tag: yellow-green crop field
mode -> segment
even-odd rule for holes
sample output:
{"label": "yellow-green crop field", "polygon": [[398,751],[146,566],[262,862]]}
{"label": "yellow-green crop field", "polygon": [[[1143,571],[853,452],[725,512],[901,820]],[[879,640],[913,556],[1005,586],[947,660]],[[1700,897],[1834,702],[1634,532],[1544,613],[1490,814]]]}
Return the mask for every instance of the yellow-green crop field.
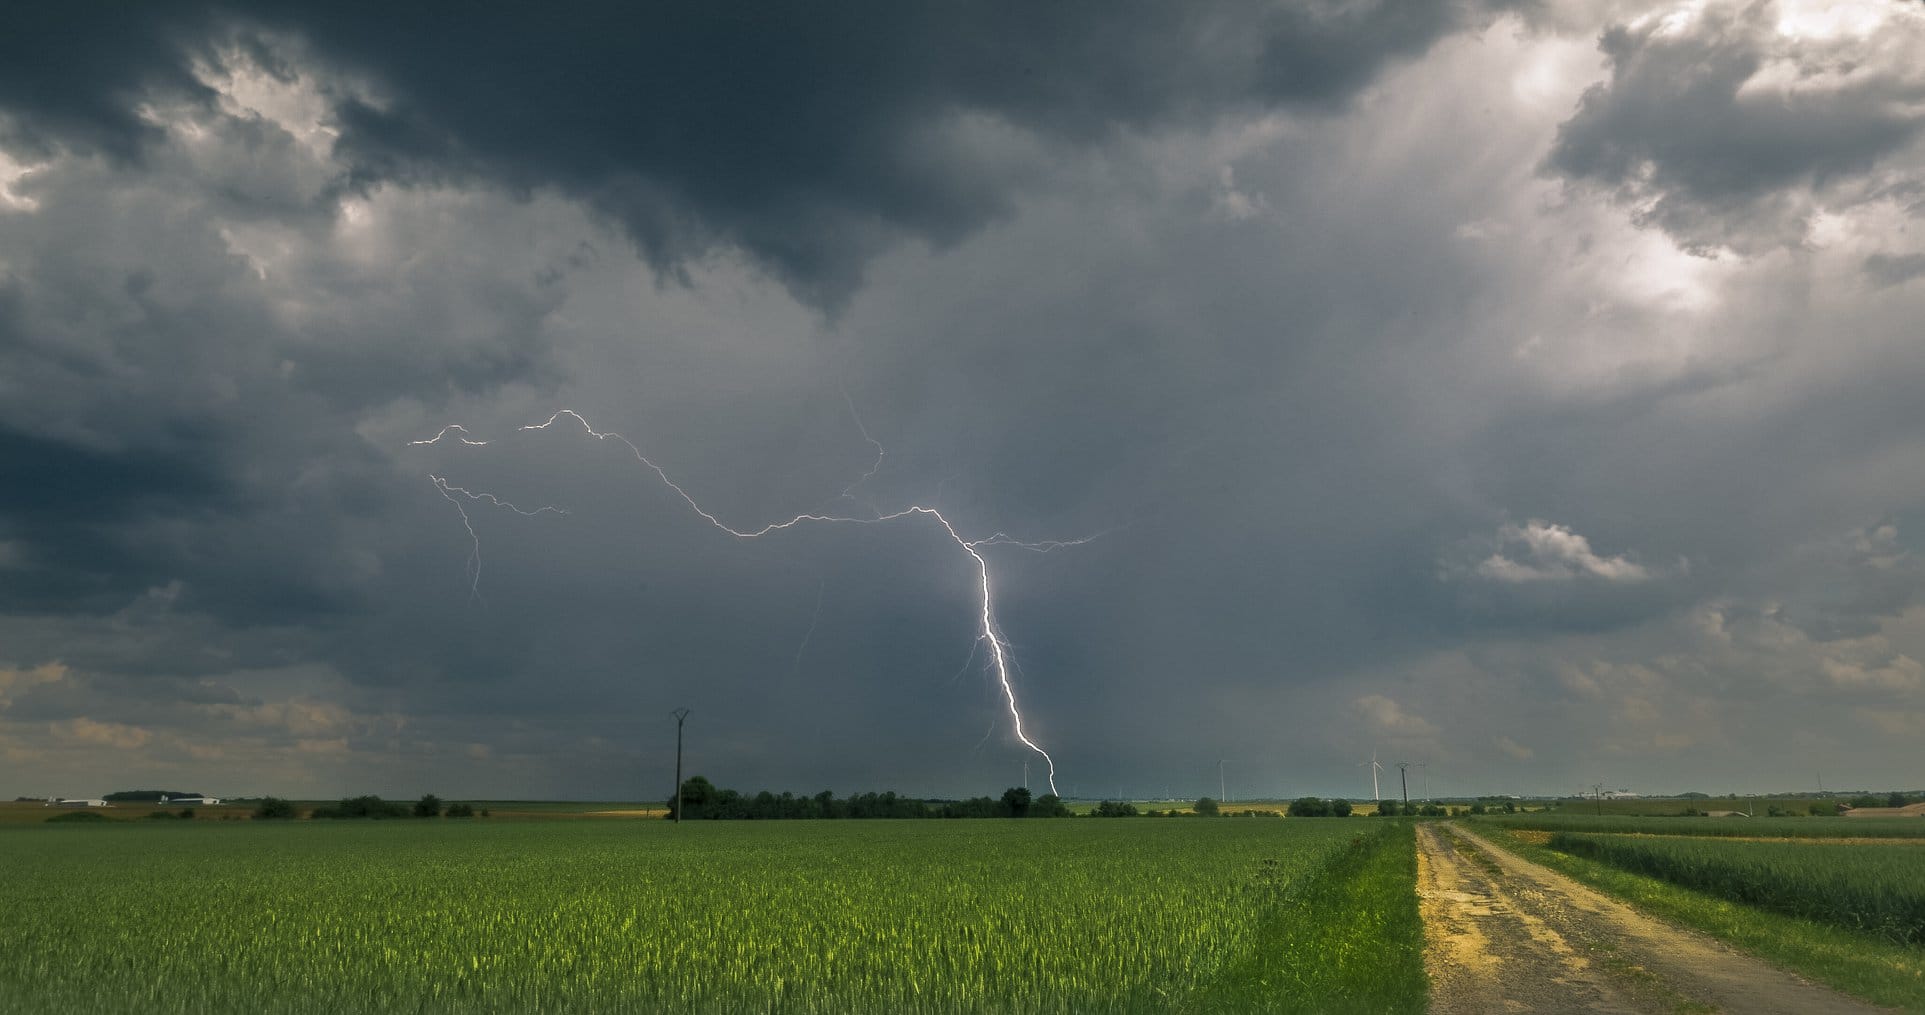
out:
{"label": "yellow-green crop field", "polygon": [[1551,849],[1587,858],[1745,904],[1836,925],[1906,945],[1925,943],[1925,850],[1902,842],[1868,840],[1853,844],[1788,839],[1777,841],[1734,841],[1729,839],[1555,832],[1547,843]]}
{"label": "yellow-green crop field", "polygon": [[0,826],[0,1010],[12,1012],[599,1011],[1419,1011],[1425,995],[1409,826],[1392,821],[1069,820],[662,823],[658,821],[129,822]]}

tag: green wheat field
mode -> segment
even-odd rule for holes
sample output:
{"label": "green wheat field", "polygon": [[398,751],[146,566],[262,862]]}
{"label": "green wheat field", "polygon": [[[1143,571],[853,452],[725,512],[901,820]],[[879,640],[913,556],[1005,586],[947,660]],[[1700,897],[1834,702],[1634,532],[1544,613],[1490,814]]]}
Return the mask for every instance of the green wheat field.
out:
{"label": "green wheat field", "polygon": [[643,821],[19,824],[0,828],[0,1010],[36,1012],[745,1011],[814,1012],[1419,1011],[1425,998],[1410,827],[1398,821],[1063,821],[671,822]]}

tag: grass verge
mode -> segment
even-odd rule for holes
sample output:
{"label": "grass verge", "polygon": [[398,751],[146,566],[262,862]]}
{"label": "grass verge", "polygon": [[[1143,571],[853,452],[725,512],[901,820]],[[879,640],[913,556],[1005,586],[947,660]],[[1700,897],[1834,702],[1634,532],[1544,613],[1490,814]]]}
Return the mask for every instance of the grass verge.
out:
{"label": "grass verge", "polygon": [[1647,912],[1706,933],[1772,963],[1865,1000],[1910,1011],[1925,1012],[1925,949],[1899,945],[1876,937],[1735,903],[1640,874],[1627,872],[1593,860],[1561,853],[1500,827],[1481,822],[1474,827],[1490,839],[1517,854],[1633,904]]}
{"label": "grass verge", "polygon": [[1256,948],[1245,960],[1230,967],[1196,1007],[1211,1012],[1420,1013],[1426,1007],[1428,982],[1423,969],[1423,930],[1417,894],[1414,830],[1408,822],[1394,822],[1359,836],[1312,878],[1300,880],[1298,889],[1272,897],[1258,932]]}

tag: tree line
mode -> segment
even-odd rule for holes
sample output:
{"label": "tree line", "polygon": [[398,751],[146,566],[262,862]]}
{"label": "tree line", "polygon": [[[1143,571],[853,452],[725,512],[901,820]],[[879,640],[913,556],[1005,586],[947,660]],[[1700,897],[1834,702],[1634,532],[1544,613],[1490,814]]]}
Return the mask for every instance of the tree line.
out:
{"label": "tree line", "polygon": [[884,819],[1071,817],[1069,807],[1054,793],[1034,797],[1026,787],[1011,787],[998,798],[983,796],[954,801],[921,799],[901,796],[892,791],[853,793],[839,799],[828,789],[812,796],[762,791],[751,796],[729,788],[719,788],[699,774],[684,781],[679,796],[667,800],[669,820],[680,814],[689,820]]}
{"label": "tree line", "polygon": [[[342,799],[337,805],[316,807],[308,816],[312,819],[380,819],[449,817],[454,818],[474,817],[477,813],[470,803],[457,803],[446,805],[435,794],[426,794],[412,804],[386,800],[374,794]],[[251,816],[260,820],[290,820],[299,816],[297,807],[289,800],[270,796],[261,798]],[[484,808],[478,813],[485,818],[490,815]]]}

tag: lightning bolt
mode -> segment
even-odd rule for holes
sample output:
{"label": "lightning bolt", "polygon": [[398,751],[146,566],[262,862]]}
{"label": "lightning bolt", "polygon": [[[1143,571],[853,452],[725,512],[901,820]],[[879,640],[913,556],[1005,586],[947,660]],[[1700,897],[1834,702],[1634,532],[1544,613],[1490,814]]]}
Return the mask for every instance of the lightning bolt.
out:
{"label": "lightning bolt", "polygon": [[[544,506],[531,510],[525,510],[490,493],[473,491],[452,484],[440,476],[430,473],[429,478],[440,494],[454,506],[470,539],[471,546],[466,572],[471,578],[471,599],[479,599],[479,581],[481,570],[480,542],[466,509],[456,495],[502,508],[527,517],[534,517],[544,513],[567,514],[565,510],[551,506]],[[456,426],[445,429],[431,440],[410,442],[415,445],[437,443],[448,429],[461,429]],[[489,442],[469,440],[463,436],[462,443],[472,446],[483,446]]]}
{"label": "lightning bolt", "polygon": [[[934,507],[917,504],[866,518],[806,513],[751,529],[733,528],[704,507],[634,443],[617,432],[597,430],[581,413],[571,409],[560,409],[543,422],[519,427],[520,431],[549,430],[566,417],[592,439],[619,444],[709,525],[740,540],[756,539],[809,523],[831,525],[872,525],[908,519],[930,519],[976,566],[978,597],[976,648],[986,645],[1017,739],[1046,762],[1051,793],[1056,793],[1054,761],[1050,754],[1028,735],[1010,674],[1015,666],[1007,640],[995,621],[994,592],[989,565],[981,550],[1004,545],[1042,554],[1087,543],[1106,533],[1068,540],[1020,540],[1000,531],[978,539],[965,538],[946,515]],[[485,493],[468,491],[431,476],[442,495],[456,505],[473,541],[470,570],[477,590],[479,575],[479,542],[455,493],[531,516],[560,508],[546,507],[529,512]],[[881,467],[884,447],[870,435],[845,392],[851,414],[864,438],[878,453],[869,471],[843,491],[846,498]],[[409,442],[410,446],[435,444],[450,436],[469,446],[484,446],[490,442],[472,440],[459,424],[449,424],[430,439]]]}
{"label": "lightning bolt", "polygon": [[875,458],[868,470],[843,490],[841,497],[847,499],[854,500],[853,492],[878,473],[887,454],[884,446],[871,435],[857,410],[853,399],[844,388],[841,393],[849,412],[850,418],[855,424],[864,441],[875,450]]}
{"label": "lightning bolt", "polygon": [[473,440],[468,435],[469,431],[463,426],[459,424],[450,424],[445,426],[432,438],[411,441],[407,442],[409,446],[418,446],[438,444],[446,438],[452,436],[459,439],[460,443],[470,446],[485,446],[491,442]]}

